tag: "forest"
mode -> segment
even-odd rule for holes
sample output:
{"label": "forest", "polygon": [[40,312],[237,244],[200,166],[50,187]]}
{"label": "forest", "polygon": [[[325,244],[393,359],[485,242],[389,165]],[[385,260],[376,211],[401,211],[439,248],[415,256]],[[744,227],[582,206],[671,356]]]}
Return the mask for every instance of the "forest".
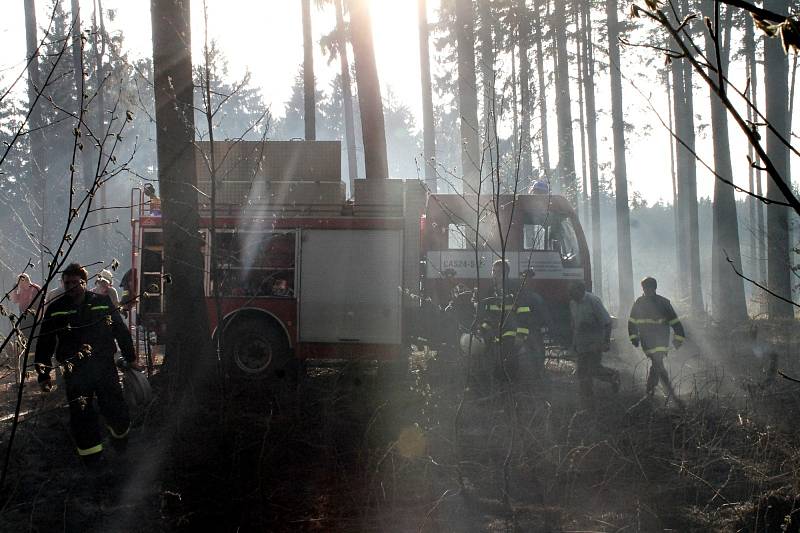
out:
{"label": "forest", "polygon": [[[786,0],[406,0],[391,8],[381,0],[287,0],[257,3],[204,0],[139,0],[146,17],[136,21],[118,0],[23,0],[0,29],[19,55],[0,62],[0,531],[800,531],[800,429],[800,347],[796,311],[800,304],[800,198],[790,173],[800,158],[793,127],[800,32],[800,2]],[[237,34],[231,20],[258,15],[285,27],[291,42],[264,47],[246,68],[226,39],[253,42],[262,36]],[[410,15],[406,42],[378,22],[394,8]],[[658,317],[638,314],[651,277],[658,281]],[[302,59],[288,76],[269,66],[292,47]],[[110,371],[90,387],[82,381],[106,362]],[[385,83],[412,60],[403,85]],[[603,309],[586,327],[582,306]],[[666,342],[646,340],[658,327]]]}

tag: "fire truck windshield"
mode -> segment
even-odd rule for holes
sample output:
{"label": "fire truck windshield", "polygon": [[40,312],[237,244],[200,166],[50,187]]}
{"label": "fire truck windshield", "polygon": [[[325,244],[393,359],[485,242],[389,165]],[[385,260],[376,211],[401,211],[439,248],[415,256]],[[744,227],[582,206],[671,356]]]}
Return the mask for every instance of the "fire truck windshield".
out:
{"label": "fire truck windshield", "polygon": [[[466,224],[461,224],[451,223],[448,227],[448,249],[455,250],[464,250],[472,248],[472,246],[468,237],[468,233],[470,230]],[[474,235],[474,230],[471,231]]]}
{"label": "fire truck windshield", "polygon": [[581,266],[582,262],[578,238],[570,218],[550,216],[550,218],[539,220],[534,223],[526,223],[523,227],[523,249],[531,251],[558,251],[566,266]]}

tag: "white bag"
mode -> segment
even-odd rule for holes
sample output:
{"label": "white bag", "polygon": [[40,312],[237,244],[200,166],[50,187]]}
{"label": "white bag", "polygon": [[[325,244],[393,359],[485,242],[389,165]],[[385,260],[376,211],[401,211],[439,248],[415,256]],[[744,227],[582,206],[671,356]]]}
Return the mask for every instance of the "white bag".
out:
{"label": "white bag", "polygon": [[129,368],[124,371],[122,380],[123,386],[123,392],[126,400],[130,407],[138,408],[147,406],[152,400],[153,396],[152,389],[146,376],[144,373]]}
{"label": "white bag", "polygon": [[461,351],[464,355],[479,356],[483,355],[486,350],[486,343],[482,338],[474,334],[463,333],[460,338],[460,345]]}

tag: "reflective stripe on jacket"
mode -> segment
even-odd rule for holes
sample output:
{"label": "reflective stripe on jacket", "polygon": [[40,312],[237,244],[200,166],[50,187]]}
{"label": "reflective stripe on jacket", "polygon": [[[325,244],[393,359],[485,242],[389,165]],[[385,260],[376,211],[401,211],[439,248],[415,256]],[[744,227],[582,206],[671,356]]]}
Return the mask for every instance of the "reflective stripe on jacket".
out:
{"label": "reflective stripe on jacket", "polygon": [[630,340],[640,340],[642,348],[646,354],[664,353],[669,350],[670,328],[674,331],[676,340],[684,340],[685,336],[683,327],[673,307],[668,299],[656,294],[652,296],[643,295],[636,300],[631,310],[628,326]]}
{"label": "reflective stripe on jacket", "polygon": [[522,289],[519,294],[517,301],[518,305],[517,312],[517,316],[520,325],[523,325],[528,330],[528,334],[540,337],[543,328],[549,327],[550,323],[550,318],[543,298],[537,293],[530,289]]}
{"label": "reflective stripe on jacket", "polygon": [[526,338],[530,331],[527,319],[531,307],[518,305],[514,294],[508,293],[504,296],[496,294],[483,299],[479,308],[480,316],[479,320],[481,331],[487,339],[496,341],[502,338]]}
{"label": "reflective stripe on jacket", "polygon": [[41,373],[49,372],[53,352],[59,362],[80,360],[89,351],[93,356],[106,357],[113,357],[118,345],[123,357],[129,361],[133,361],[135,357],[131,335],[119,312],[110,301],[109,297],[86,291],[84,302],[75,305],[68,296],[60,298],[52,302],[48,308],[43,319],[35,356],[36,363],[40,365]]}

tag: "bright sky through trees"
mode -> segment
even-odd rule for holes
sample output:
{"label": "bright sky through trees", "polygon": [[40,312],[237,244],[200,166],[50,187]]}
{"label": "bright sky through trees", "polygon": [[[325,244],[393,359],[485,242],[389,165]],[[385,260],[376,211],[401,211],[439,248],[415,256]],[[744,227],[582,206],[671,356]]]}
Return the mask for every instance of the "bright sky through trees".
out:
{"label": "bright sky through trees", "polygon": [[[209,0],[209,33],[229,60],[232,76],[240,77],[247,68],[253,73],[253,84],[261,88],[275,115],[283,115],[283,105],[289,98],[303,56],[300,1],[286,0]],[[650,203],[663,199],[671,204],[672,191],[670,179],[668,134],[660,124],[647,103],[648,98],[666,122],[667,104],[663,86],[656,78],[655,66],[645,67],[637,57],[649,53],[656,62],[662,59],[649,50],[625,48],[623,52],[624,76],[635,83],[641,92],[637,91],[629,81],[623,81],[627,122],[634,127],[627,135],[629,177],[631,193],[638,192]],[[372,0],[373,26],[379,72],[384,98],[390,89],[395,97],[409,107],[417,118],[417,128],[421,127],[416,0]],[[103,0],[104,7],[115,11],[115,20],[108,23],[109,28],[124,35],[124,41],[132,56],[150,56],[151,40],[149,0]],[[0,65],[0,75],[5,81],[13,79],[24,66],[25,53],[23,1],[4,1],[4,16],[0,22],[0,38],[5,46]],[[597,79],[598,103],[601,113],[597,118],[601,164],[611,161],[612,152],[607,92],[609,83],[604,73]],[[740,135],[732,124],[731,133],[735,179],[738,184],[747,186],[746,150]],[[338,70],[338,60],[329,64],[318,45],[315,51],[315,68],[317,72],[317,88],[327,92],[330,80]],[[203,30],[202,0],[192,0],[194,62],[201,57]],[[334,27],[333,7],[327,6],[321,10],[313,9],[313,30],[315,42]],[[698,192],[703,198],[713,195],[713,176],[698,166]],[[704,86],[695,89],[696,109],[705,125],[709,121],[707,109],[708,91]],[[698,150],[710,165],[713,160],[709,128],[699,131]],[[39,26],[47,20],[49,1],[37,0]],[[429,22],[437,21],[438,0],[429,0]],[[92,1],[80,0],[84,10],[84,26],[90,22]],[[498,69],[510,71],[510,58],[500,56]],[[599,62],[606,62],[606,52],[598,46],[595,57]],[[732,79],[744,87],[744,78],[732,72]],[[611,177],[611,166],[601,170],[603,178]],[[436,52],[432,44],[432,67],[437,68]],[[576,165],[580,173],[580,150],[576,154]],[[551,157],[555,157],[557,147],[551,146]],[[642,68],[652,68],[651,77]],[[64,2],[65,10],[69,10],[69,2]]]}

